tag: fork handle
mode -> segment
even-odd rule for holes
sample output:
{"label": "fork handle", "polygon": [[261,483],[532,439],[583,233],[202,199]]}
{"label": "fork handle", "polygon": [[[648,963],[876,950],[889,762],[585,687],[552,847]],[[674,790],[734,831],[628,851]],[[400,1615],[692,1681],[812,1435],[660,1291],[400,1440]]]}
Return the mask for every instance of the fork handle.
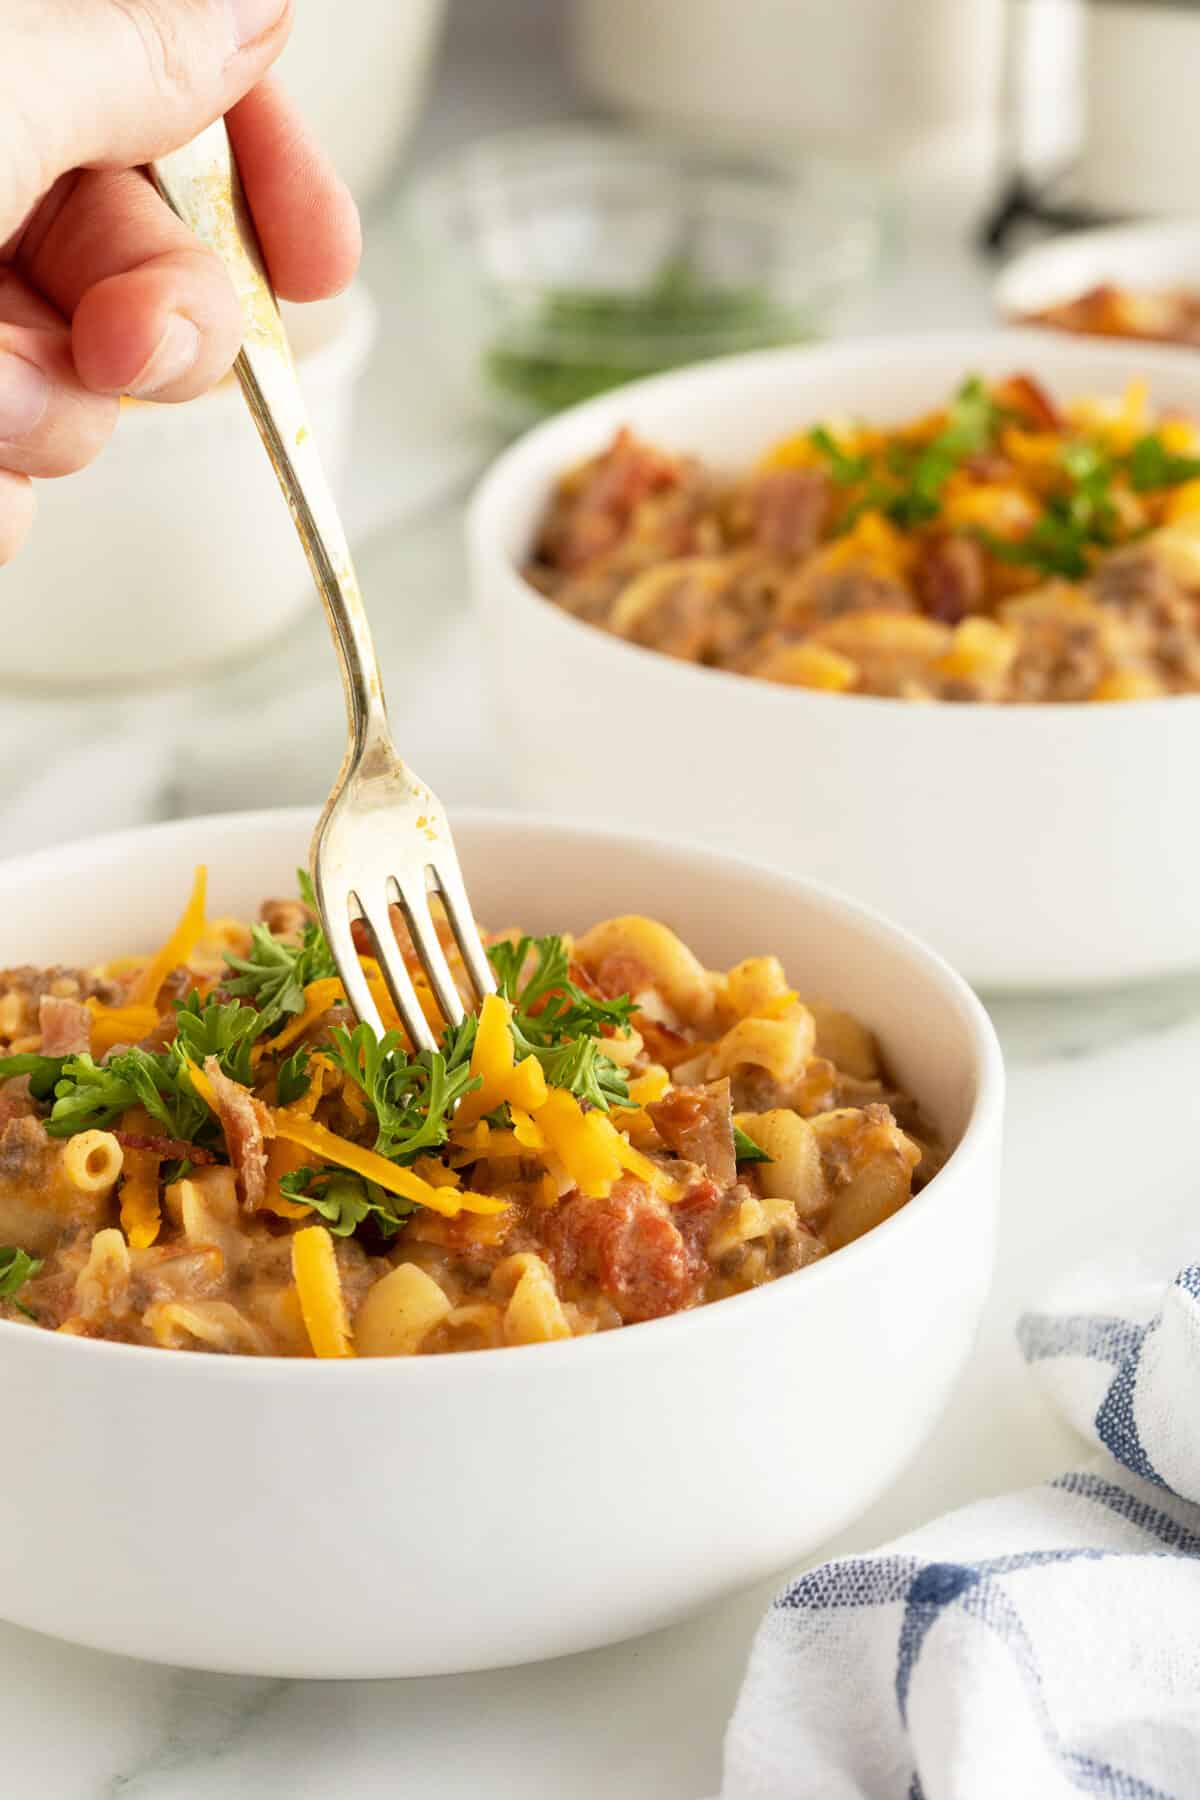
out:
{"label": "fork handle", "polygon": [[286,500],[328,616],[341,667],[350,734],[350,757],[357,758],[372,739],[390,747],[390,734],[377,659],[345,533],[317,451],[281,316],[246,200],[224,121],[219,119],[192,141],[150,165],[151,176],[170,208],[222,262],[232,280],[243,316],[244,338],[234,369]]}

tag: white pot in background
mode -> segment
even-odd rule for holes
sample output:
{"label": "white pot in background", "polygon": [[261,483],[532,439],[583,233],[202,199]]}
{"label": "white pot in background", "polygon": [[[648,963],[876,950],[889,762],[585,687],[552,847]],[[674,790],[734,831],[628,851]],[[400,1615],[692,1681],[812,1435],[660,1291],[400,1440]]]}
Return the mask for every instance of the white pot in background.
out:
{"label": "white pot in background", "polygon": [[669,124],[718,129],[758,141],[816,143],[848,155],[990,155],[994,143],[1004,30],[1004,0],[863,0],[836,5],[827,0],[737,0],[579,0],[573,12],[572,54],[578,78],[590,93],[625,110]]}
{"label": "white pot in background", "polygon": [[[266,643],[312,602],[311,582],[293,525],[237,384],[229,379],[211,393],[182,406],[127,404],[113,440],[92,466],[65,480],[38,483],[39,511],[30,540],[0,577],[5,632],[0,648],[0,690],[34,686],[105,690],[187,675],[234,660]],[[375,309],[363,287],[332,300],[286,312],[321,454],[335,491],[349,457],[354,387],[375,338]]]}
{"label": "white pot in background", "polygon": [[1082,149],[1076,172],[1080,198],[1097,209],[1112,213],[1193,213],[1196,209],[1196,87],[1200,58],[1200,9],[1190,4],[1167,4],[1162,0],[1092,0],[1087,7],[1083,79],[1085,118]]}
{"label": "white pot in background", "polygon": [[296,0],[293,34],[279,64],[280,73],[361,205],[370,201],[385,184],[422,104],[445,9],[445,0],[353,0],[349,7],[334,0]]}

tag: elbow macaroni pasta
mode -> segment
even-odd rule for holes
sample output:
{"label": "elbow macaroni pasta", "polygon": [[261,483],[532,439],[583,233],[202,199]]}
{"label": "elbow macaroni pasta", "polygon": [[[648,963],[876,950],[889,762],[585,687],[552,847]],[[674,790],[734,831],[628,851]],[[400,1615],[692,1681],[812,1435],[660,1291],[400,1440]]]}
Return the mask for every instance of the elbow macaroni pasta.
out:
{"label": "elbow macaroni pasta", "polygon": [[[606,449],[560,478],[537,532],[526,575],[542,594],[586,623],[666,655],[795,688],[903,699],[1000,703],[1125,701],[1200,691],[1200,431],[1191,419],[1151,413],[1140,381],[1116,402],[1093,398],[1059,404],[1026,375],[986,383],[973,376],[939,409],[889,429],[853,419],[814,424],[768,449],[757,465],[733,477],[619,431]],[[647,967],[659,968],[646,942]]]}
{"label": "elbow macaroni pasta", "polygon": [[[0,1236],[41,1259],[0,1317],[49,1329],[187,1352],[332,1358],[433,1355],[564,1342],[704,1304],[801,1269],[889,1217],[936,1170],[942,1152],[912,1102],[894,1090],[868,1027],[818,998],[800,998],[777,957],[762,954],[711,972],[666,924],[632,915],[596,924],[566,948],[573,991],[600,1009],[596,1051],[620,1089],[611,1106],[554,1083],[527,1049],[514,1050],[508,1022],[513,1003],[496,995],[484,1006],[469,1069],[482,1085],[436,1143],[400,1164],[372,1149],[378,1128],[366,1086],[353,1081],[328,1032],[341,987],[323,976],[304,988],[303,1007],[260,1034],[237,1082],[209,1056],[193,1087],[206,1109],[192,1139],[177,1140],[135,1102],[110,1124],[54,1138],[56,1093],[0,1071]],[[242,959],[254,940],[238,920],[200,920],[201,882],[167,951],[110,962],[101,973],[23,970],[0,976],[0,1059],[43,1044],[38,1025],[93,1030],[94,1074],[125,1021],[152,1010],[154,1031],[169,1045],[179,996],[190,982],[194,1020],[224,975],[223,952]],[[319,1154],[362,1210],[345,1218],[324,1189],[303,1187]],[[306,917],[301,902],[268,902],[272,941],[297,943]],[[307,1091],[281,1103],[283,1059],[307,1058]],[[161,974],[180,943],[189,943],[184,981]],[[41,1006],[53,983],[68,1012]],[[629,1017],[604,1011],[618,994]],[[156,986],[153,1004],[128,997]]]}

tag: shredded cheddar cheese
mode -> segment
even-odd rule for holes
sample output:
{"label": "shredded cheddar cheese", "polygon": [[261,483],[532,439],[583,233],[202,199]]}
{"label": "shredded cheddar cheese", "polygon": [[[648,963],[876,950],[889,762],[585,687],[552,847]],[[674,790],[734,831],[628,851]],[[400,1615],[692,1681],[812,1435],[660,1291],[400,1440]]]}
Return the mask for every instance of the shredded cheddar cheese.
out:
{"label": "shredded cheddar cheese", "polygon": [[90,1043],[93,1056],[100,1057],[120,1044],[134,1044],[149,1034],[157,1023],[159,1015],[156,1006],[128,1005],[120,1007],[107,1007],[94,998],[89,998],[86,1004],[91,1017]]}
{"label": "shredded cheddar cheese", "polygon": [[281,1188],[282,1177],[304,1167],[308,1159],[308,1154],[303,1147],[293,1142],[278,1137],[271,1141],[268,1153],[266,1196],[262,1204],[264,1210],[284,1219],[297,1219],[310,1215],[311,1208],[284,1195]]}
{"label": "shredded cheddar cheese", "polygon": [[305,1005],[302,1012],[294,1016],[286,1026],[272,1038],[269,1047],[272,1054],[289,1046],[322,1017],[335,1004],[344,999],[342,984],[338,978],[333,977],[311,982],[304,990]]}
{"label": "shredded cheddar cheese", "polygon": [[146,1249],[154,1244],[161,1228],[158,1173],[160,1159],[150,1151],[126,1147],[122,1167],[123,1178],[120,1193],[120,1222],[131,1249]]}
{"label": "shredded cheddar cheese", "polygon": [[171,970],[187,962],[204,928],[206,896],[206,867],[200,864],[195,871],[192,892],[186,907],[170,937],[148,964],[134,983],[129,999],[133,1005],[156,1006],[163,983]]}
{"label": "shredded cheddar cheese", "polygon": [[353,1357],[354,1353],[332,1236],[323,1226],[310,1226],[297,1231],[292,1238],[292,1267],[302,1315],[314,1356],[325,1359]]}
{"label": "shredded cheddar cheese", "polygon": [[488,1196],[433,1186],[414,1172],[342,1137],[291,1109],[279,1108],[273,1114],[276,1136],[301,1145],[322,1160],[349,1169],[393,1193],[449,1217],[454,1217],[461,1211],[485,1214],[499,1213],[506,1209],[506,1203]]}

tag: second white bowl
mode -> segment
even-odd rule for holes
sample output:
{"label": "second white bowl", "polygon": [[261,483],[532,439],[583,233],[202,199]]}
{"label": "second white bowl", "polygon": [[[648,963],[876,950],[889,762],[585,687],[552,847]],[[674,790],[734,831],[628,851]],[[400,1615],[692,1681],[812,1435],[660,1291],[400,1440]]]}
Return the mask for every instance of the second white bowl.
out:
{"label": "second white bowl", "polygon": [[519,573],[556,476],[603,447],[619,425],[729,468],[743,467],[776,438],[834,414],[897,422],[938,406],[971,370],[992,376],[1028,369],[1058,397],[1120,392],[1133,376],[1146,376],[1152,403],[1200,413],[1200,360],[1194,354],[1011,329],[859,342],[738,357],[635,384],[536,429],[499,459],[476,494],[469,521],[473,584],[487,624],[506,741],[524,803],[722,844],[858,894],[929,940],[977,984],[991,989],[1076,987],[1151,976],[1200,965],[1200,842],[1189,824],[1200,752],[1200,696],[1099,705],[927,705],[799,690],[676,661],[585,626],[542,598]]}
{"label": "second white bowl", "polygon": [[[311,579],[287,508],[236,381],[230,376],[212,391],[184,405],[126,404],[113,440],[93,464],[64,481],[39,483],[39,512],[29,541],[4,575],[5,628],[0,670],[3,687],[115,691],[162,679],[191,678],[267,645],[314,602]],[[336,491],[345,474],[351,445],[354,391],[376,336],[376,308],[360,283],[334,299],[285,311],[302,385],[326,470]]]}

